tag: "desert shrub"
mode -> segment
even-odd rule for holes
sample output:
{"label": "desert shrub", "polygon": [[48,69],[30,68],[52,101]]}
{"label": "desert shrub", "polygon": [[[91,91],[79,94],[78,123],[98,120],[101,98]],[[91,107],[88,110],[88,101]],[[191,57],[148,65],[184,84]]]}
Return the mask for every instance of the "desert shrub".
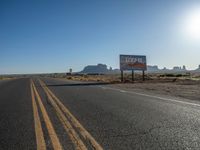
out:
{"label": "desert shrub", "polygon": [[181,74],[177,74],[176,77],[183,77],[183,75]]}
{"label": "desert shrub", "polygon": [[88,75],[83,75],[84,78],[88,78]]}
{"label": "desert shrub", "polygon": [[171,81],[174,82],[178,81],[177,80],[177,78],[175,78]]}
{"label": "desert shrub", "polygon": [[165,74],[161,74],[161,75],[158,76],[160,77],[165,77]]}
{"label": "desert shrub", "polygon": [[173,74],[167,74],[164,76],[169,77],[175,77],[177,75]]}
{"label": "desert shrub", "polygon": [[67,79],[71,80],[73,78],[71,77],[67,77]]}

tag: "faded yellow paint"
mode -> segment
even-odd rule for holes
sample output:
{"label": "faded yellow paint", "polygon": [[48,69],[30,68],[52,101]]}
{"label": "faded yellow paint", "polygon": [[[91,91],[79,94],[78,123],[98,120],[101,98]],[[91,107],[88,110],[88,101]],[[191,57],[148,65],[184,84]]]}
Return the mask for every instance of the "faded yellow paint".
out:
{"label": "faded yellow paint", "polygon": [[101,146],[92,136],[79,122],[73,115],[63,104],[53,93],[45,84],[44,82],[39,79],[40,83],[42,86],[42,87],[46,89],[46,90],[52,97],[56,102],[58,105],[60,107],[67,117],[72,123],[75,128],[76,126],[76,128],[80,133],[85,140],[89,141],[95,150],[103,150],[103,148]]}
{"label": "faded yellow paint", "polygon": [[50,120],[46,110],[39,95],[35,86],[33,82],[33,88],[39,104],[44,120],[45,123],[50,137],[54,150],[61,150],[63,149],[58,138],[54,128]]}
{"label": "faded yellow paint", "polygon": [[46,150],[46,146],[44,138],[44,134],[43,133],[40,119],[37,106],[34,93],[33,88],[33,87],[32,83],[33,85],[32,81],[33,82],[31,79],[30,89],[31,87],[31,96],[32,100],[33,112],[34,120],[35,132],[36,138],[37,150]]}
{"label": "faded yellow paint", "polygon": [[68,120],[58,106],[55,102],[51,95],[49,93],[46,88],[46,86],[42,85],[44,84],[40,82],[40,83],[44,90],[49,100],[56,111],[57,115],[61,122],[65,130],[69,136],[74,145],[75,149],[78,150],[87,150],[87,148],[84,144],[82,140],[81,140],[79,136],[73,128],[69,121]]}

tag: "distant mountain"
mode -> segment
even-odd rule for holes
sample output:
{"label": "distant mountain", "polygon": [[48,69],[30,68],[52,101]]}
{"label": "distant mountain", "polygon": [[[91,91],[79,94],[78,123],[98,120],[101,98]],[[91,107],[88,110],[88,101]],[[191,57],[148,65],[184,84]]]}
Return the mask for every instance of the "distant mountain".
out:
{"label": "distant mountain", "polygon": [[157,65],[153,66],[148,65],[147,67],[147,71],[150,72],[156,72],[160,71],[160,70]]}
{"label": "distant mountain", "polygon": [[108,68],[107,70],[107,65],[103,64],[99,64],[95,65],[89,65],[84,68],[80,73],[84,73],[99,74],[104,74],[109,72]]}
{"label": "distant mountain", "polygon": [[[119,69],[115,69],[113,70],[112,68],[108,69],[106,64],[98,64],[96,65],[89,65],[85,67],[84,68],[80,73],[89,74],[106,74],[119,73],[120,71]],[[173,69],[168,69],[165,67],[162,69],[158,69],[160,68],[156,65],[150,66],[152,65],[147,65],[147,72],[152,73],[178,73],[195,72],[200,72],[200,64],[199,67],[195,70],[187,70],[185,66],[181,67],[177,66],[173,67]]]}
{"label": "distant mountain", "polygon": [[197,69],[193,71],[195,72],[199,72],[200,74],[200,64]]}
{"label": "distant mountain", "polygon": [[163,69],[159,69],[158,66],[154,65],[156,66],[152,66],[148,65],[147,67],[147,71],[150,73],[174,73],[187,72],[186,68],[184,65],[182,68],[178,66],[173,67],[173,69],[167,69],[165,66]]}

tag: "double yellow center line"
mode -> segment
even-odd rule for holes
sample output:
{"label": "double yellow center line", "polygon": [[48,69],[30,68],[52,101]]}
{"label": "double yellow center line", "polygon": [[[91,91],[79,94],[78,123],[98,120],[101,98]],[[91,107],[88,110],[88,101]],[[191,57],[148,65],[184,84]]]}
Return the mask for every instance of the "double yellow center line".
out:
{"label": "double yellow center line", "polygon": [[36,137],[37,149],[40,150],[46,150],[46,146],[44,138],[44,134],[43,133],[41,124],[39,115],[37,106],[34,92],[33,87],[33,83],[31,83],[31,95],[32,99],[33,113],[34,117],[35,133]]}
{"label": "double yellow center line", "polygon": [[[73,143],[76,150],[86,150],[88,149],[84,142],[90,143],[90,144],[94,150],[103,150],[103,149],[98,143],[91,135],[79,122],[72,114],[63,104],[53,93],[45,84],[42,80],[39,79],[39,82],[45,92],[47,96],[49,101],[54,108],[54,109],[66,132]],[[40,147],[43,147],[44,143],[41,144],[42,139],[41,141],[37,135],[37,132],[36,134],[36,141],[40,141],[41,142],[37,142],[37,145],[40,145]],[[35,124],[35,131],[40,130],[41,132],[41,124],[40,126]],[[32,88],[37,92],[34,93],[37,93],[36,96],[39,97],[39,95],[36,89],[37,88]],[[38,107],[33,104],[33,108],[36,107]],[[37,118],[35,114],[34,112],[34,118]],[[34,87],[34,83],[32,82],[31,82],[33,86]],[[59,144],[61,149],[62,149],[61,145]],[[58,149],[54,147],[55,150],[57,150]],[[40,100],[41,102],[41,98],[39,98]],[[37,130],[36,128],[37,126]]]}
{"label": "double yellow center line", "polygon": [[36,97],[40,109],[43,117],[44,119],[45,124],[52,143],[53,148],[56,150],[61,150],[63,149],[58,138],[54,128],[52,124],[45,108],[40,97],[32,80],[31,81],[31,90],[32,96],[33,108],[34,116],[35,128],[36,138],[37,146],[37,150],[46,150],[45,139],[44,141],[44,136],[41,125],[40,119],[36,102],[34,97]]}

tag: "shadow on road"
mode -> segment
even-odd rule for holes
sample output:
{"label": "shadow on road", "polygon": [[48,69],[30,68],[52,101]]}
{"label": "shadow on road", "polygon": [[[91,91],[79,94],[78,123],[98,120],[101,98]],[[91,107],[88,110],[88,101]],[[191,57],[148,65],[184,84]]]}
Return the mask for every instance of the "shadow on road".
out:
{"label": "shadow on road", "polygon": [[50,84],[46,86],[89,86],[102,85],[107,85],[112,83],[99,82],[101,83],[79,83],[65,84]]}

